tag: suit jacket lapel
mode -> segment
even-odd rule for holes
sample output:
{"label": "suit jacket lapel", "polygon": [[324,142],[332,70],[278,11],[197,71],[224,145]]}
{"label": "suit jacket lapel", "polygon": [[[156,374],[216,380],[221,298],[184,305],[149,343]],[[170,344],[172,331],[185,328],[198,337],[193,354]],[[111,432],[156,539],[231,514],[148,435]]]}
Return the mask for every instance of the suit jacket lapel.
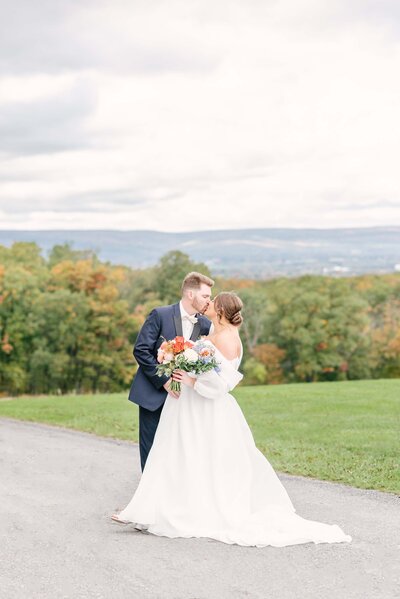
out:
{"label": "suit jacket lapel", "polygon": [[[183,332],[181,314],[180,312],[179,303],[173,305],[173,317],[175,328],[176,336],[183,336]],[[198,321],[194,324],[192,333],[189,340],[196,341],[200,337],[202,328],[202,319],[204,325],[204,317],[198,315]]]}
{"label": "suit jacket lapel", "polygon": [[200,322],[198,321],[194,324],[192,333],[190,339],[190,340],[195,341],[197,340],[200,334],[201,326]]}
{"label": "suit jacket lapel", "polygon": [[179,303],[173,306],[174,310],[174,317],[175,330],[176,336],[183,336],[182,322],[181,317],[179,306]]}

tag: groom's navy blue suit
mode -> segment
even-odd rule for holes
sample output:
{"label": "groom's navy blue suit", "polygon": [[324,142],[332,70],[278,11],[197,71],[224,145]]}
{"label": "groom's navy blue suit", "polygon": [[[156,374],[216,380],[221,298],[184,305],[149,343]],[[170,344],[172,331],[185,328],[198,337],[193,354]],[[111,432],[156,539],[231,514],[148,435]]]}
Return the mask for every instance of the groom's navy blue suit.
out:
{"label": "groom's navy blue suit", "polygon": [[[168,376],[161,376],[156,375],[157,359],[157,352],[164,339],[170,340],[177,336],[182,336],[182,323],[179,303],[173,305],[154,308],[147,318],[140,331],[135,344],[133,352],[139,367],[132,383],[129,395],[129,400],[139,405],[139,429],[141,466],[143,471],[153,441],[167,393],[163,386],[169,378]],[[194,341],[203,335],[208,335],[211,323],[204,315],[196,314],[198,320],[194,325],[190,339]]]}

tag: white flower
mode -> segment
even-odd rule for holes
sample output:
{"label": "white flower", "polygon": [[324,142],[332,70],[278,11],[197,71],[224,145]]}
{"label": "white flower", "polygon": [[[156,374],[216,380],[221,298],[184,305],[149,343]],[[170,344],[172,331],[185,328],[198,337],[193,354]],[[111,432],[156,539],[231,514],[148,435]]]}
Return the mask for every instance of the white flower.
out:
{"label": "white flower", "polygon": [[188,362],[193,363],[195,363],[198,359],[198,355],[196,351],[190,348],[189,348],[184,351],[184,356]]}
{"label": "white flower", "polygon": [[164,356],[163,363],[167,363],[173,360],[174,356],[173,353],[165,353]]}

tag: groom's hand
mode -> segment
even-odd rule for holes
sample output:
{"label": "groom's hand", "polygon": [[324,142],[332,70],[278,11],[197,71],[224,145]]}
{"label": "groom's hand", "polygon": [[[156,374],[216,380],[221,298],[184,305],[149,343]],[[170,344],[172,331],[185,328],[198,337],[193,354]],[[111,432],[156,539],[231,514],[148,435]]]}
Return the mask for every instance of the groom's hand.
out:
{"label": "groom's hand", "polygon": [[178,393],[170,389],[172,378],[171,378],[163,385],[166,391],[175,398],[178,399],[180,395],[180,393]]}

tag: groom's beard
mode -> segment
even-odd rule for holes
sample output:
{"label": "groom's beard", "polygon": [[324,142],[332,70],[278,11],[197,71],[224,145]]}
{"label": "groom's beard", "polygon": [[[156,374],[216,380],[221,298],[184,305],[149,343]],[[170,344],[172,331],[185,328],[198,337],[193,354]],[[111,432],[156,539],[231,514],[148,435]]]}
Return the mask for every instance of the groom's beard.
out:
{"label": "groom's beard", "polygon": [[197,301],[193,301],[192,305],[196,312],[197,313],[204,315],[204,312],[208,309],[208,305],[210,304],[205,304],[207,305],[201,308],[200,309],[200,305]]}

